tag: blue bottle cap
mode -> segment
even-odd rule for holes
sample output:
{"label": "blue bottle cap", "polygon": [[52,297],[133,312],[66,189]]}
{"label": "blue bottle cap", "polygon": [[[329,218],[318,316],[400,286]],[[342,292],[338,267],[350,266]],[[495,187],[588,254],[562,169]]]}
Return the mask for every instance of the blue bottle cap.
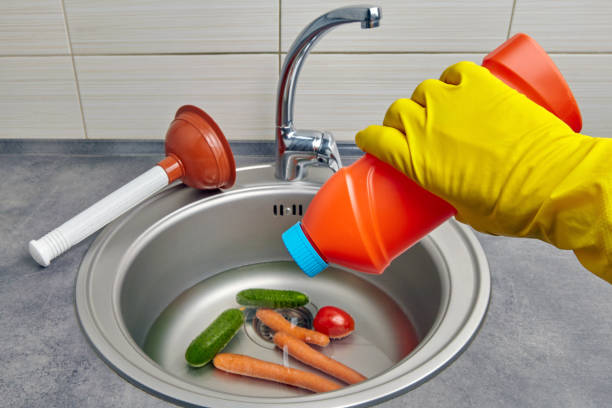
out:
{"label": "blue bottle cap", "polygon": [[302,229],[300,221],[298,222],[282,234],[282,239],[291,256],[304,273],[311,277],[316,275],[325,269],[328,265],[317,252],[308,239]]}

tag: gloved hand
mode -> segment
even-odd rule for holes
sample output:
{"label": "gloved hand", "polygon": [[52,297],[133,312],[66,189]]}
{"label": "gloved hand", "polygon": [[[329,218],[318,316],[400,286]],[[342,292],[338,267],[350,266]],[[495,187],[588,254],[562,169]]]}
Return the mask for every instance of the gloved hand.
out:
{"label": "gloved hand", "polygon": [[500,235],[538,238],[563,249],[572,249],[585,267],[611,283],[612,281],[612,140],[579,135],[554,115],[503,83],[486,69],[471,62],[461,62],[448,68],[438,80],[426,80],[415,89],[411,99],[401,99],[392,104],[387,112],[382,126],[370,126],[356,135],[356,143],[363,150],[392,165],[426,189],[447,201],[457,209],[457,219],[483,232]]}

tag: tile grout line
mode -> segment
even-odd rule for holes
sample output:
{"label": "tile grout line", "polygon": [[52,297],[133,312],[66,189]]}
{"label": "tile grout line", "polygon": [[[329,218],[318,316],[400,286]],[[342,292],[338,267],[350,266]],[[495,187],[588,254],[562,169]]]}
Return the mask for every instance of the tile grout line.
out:
{"label": "tile grout line", "polygon": [[[120,54],[16,54],[10,54],[0,55],[0,59],[5,58],[29,58],[52,57],[70,56],[83,57],[111,57],[168,56],[212,56],[235,55],[280,55],[280,58],[287,53],[281,50],[280,54],[277,50],[266,52],[205,52],[183,53],[142,53]],[[333,55],[431,55],[454,54],[486,54],[492,50],[488,50],[453,50],[431,51],[312,51],[308,54]],[[547,51],[548,54],[557,55],[612,55],[612,51]]]}
{"label": "tile grout line", "polygon": [[82,123],[84,134],[85,139],[89,139],[88,136],[87,126],[86,124],[82,99],[79,80],[77,71],[76,66],[72,43],[64,0],[60,0],[64,21],[65,28],[67,36],[72,66],[76,89]]}
{"label": "tile grout line", "polygon": [[513,2],[511,12],[508,29],[506,37],[506,39],[507,41],[510,37],[510,35],[512,27],[515,11],[517,0],[513,0]]}
{"label": "tile grout line", "polygon": [[278,16],[279,20],[278,33],[278,75],[280,79],[281,69],[281,63],[282,41],[282,37],[281,39],[282,33],[282,0],[279,0],[279,12]]}
{"label": "tile grout line", "polygon": [[[161,52],[153,53],[141,52],[119,53],[73,53],[72,55],[83,57],[107,57],[112,56],[123,57],[146,56],[189,56],[208,55],[212,56],[219,55],[277,55],[279,51],[276,50],[272,51],[245,51],[205,52]],[[4,54],[0,55],[0,58],[7,57],[47,57],[70,56],[70,53],[33,54]]]}

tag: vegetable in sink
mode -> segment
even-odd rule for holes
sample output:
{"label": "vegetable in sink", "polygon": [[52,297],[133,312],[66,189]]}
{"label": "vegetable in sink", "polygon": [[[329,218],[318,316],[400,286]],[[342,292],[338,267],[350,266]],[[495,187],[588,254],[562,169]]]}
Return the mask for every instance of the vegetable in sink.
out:
{"label": "vegetable in sink", "polygon": [[309,301],[308,296],[301,292],[290,290],[266,289],[255,288],[243,290],[236,295],[236,302],[245,306],[252,306],[275,309],[278,308],[292,308],[306,305]]}
{"label": "vegetable in sink", "polygon": [[226,310],[222,313],[198,336],[191,342],[185,353],[185,358],[189,365],[193,367],[202,367],[211,361],[217,353],[221,351],[237,333],[244,321],[244,316],[241,310],[234,308]]}
{"label": "vegetable in sink", "polygon": [[353,319],[350,314],[339,308],[334,306],[327,306],[320,308],[314,319],[313,324],[315,330],[325,334],[333,339],[341,339],[351,334],[355,328],[355,324]]}

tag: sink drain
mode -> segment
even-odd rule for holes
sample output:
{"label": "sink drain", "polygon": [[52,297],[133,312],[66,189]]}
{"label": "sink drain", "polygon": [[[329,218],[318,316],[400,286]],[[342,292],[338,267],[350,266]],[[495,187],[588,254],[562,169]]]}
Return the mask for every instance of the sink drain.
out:
{"label": "sink drain", "polygon": [[[285,319],[289,321],[292,325],[310,329],[312,328],[313,317],[310,311],[304,307],[298,307],[300,308],[282,309],[275,310],[282,315]],[[274,332],[269,327],[262,323],[259,319],[255,318],[253,321],[254,331],[262,338],[270,342],[273,341]]]}
{"label": "sink drain", "polygon": [[[261,346],[268,349],[275,349],[273,341],[274,331],[264,324],[255,316],[256,308],[250,308],[245,311],[245,331],[247,335],[252,341]],[[276,309],[284,318],[294,325],[305,328],[312,329],[313,323],[313,317],[317,309],[314,305],[310,304],[304,307]]]}

